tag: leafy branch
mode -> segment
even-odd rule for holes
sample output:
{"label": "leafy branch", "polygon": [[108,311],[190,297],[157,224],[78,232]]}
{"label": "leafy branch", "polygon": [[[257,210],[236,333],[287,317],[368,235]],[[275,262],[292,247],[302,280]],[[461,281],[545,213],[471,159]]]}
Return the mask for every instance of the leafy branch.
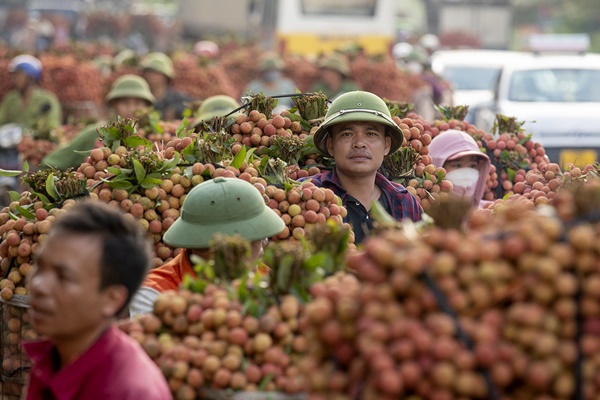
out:
{"label": "leafy branch", "polygon": [[137,148],[138,146],[142,146],[148,149],[152,148],[152,143],[148,140],[136,135],[137,128],[136,128],[138,120],[125,118],[118,116],[116,120],[109,125],[100,126],[97,130],[104,145],[114,151],[120,146],[125,146],[131,148]]}
{"label": "leafy branch", "polygon": [[180,160],[180,156],[177,152],[172,159],[165,160],[156,153],[146,150],[132,150],[126,159],[127,161],[125,167],[108,167],[107,171],[115,176],[101,180],[114,189],[121,189],[129,191],[130,193],[137,192],[142,188],[149,189],[161,184],[163,178],[170,176],[173,172]]}

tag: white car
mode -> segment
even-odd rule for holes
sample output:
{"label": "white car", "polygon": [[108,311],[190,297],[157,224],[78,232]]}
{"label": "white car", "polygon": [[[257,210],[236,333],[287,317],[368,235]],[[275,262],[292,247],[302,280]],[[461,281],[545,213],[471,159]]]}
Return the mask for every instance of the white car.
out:
{"label": "white car", "polygon": [[[498,77],[504,65],[508,64],[525,53],[512,51],[494,50],[466,49],[464,50],[443,50],[435,52],[432,56],[431,61],[432,70],[453,84],[453,105],[470,105],[470,116],[472,108],[483,102],[487,102],[493,99],[494,91]],[[472,122],[468,116],[467,121]]]}
{"label": "white car", "polygon": [[516,60],[504,67],[497,84],[493,100],[479,106],[475,111],[475,123],[478,128],[489,131],[493,125],[496,114],[512,117],[525,123],[523,127],[527,133],[532,134],[532,140],[542,143],[551,161],[561,164],[572,163],[582,166],[596,161],[600,152],[600,54],[578,54],[548,55],[531,53]]}

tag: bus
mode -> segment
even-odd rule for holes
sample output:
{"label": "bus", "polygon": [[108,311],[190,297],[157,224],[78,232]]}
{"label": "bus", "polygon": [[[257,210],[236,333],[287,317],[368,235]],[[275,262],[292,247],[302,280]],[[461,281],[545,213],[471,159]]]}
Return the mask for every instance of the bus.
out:
{"label": "bus", "polygon": [[395,40],[396,20],[396,0],[282,0],[278,6],[275,34],[280,51],[293,54],[314,55],[356,47],[361,48],[367,54],[389,54]]}
{"label": "bus", "polygon": [[389,54],[395,39],[397,0],[221,0],[217,2],[206,0],[180,0],[178,18],[183,28],[184,36],[188,38],[209,38],[216,35],[233,34],[245,39],[259,42],[266,48],[277,50],[291,54],[314,55],[357,46],[361,48],[368,54]]}

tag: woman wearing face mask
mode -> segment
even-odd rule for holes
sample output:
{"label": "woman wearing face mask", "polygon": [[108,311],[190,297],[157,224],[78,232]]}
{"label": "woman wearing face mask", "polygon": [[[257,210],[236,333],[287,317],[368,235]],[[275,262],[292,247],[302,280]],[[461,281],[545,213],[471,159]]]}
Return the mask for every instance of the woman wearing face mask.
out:
{"label": "woman wearing face mask", "polygon": [[433,164],[437,166],[443,166],[447,172],[446,179],[451,181],[454,186],[451,193],[457,196],[472,199],[473,206],[480,207],[484,204],[482,198],[486,188],[486,183],[489,173],[491,165],[489,157],[484,153],[482,153],[474,139],[468,134],[464,132],[456,130],[449,130],[441,133],[433,139],[429,147],[429,154],[432,158]]}

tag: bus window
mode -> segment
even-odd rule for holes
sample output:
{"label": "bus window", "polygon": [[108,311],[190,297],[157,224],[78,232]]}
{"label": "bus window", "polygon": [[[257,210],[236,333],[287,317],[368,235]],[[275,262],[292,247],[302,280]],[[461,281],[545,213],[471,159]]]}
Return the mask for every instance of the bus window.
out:
{"label": "bus window", "polygon": [[306,15],[327,15],[350,16],[358,16],[373,17],[375,14],[376,0],[333,0],[329,1],[315,0],[302,0],[302,12]]}

